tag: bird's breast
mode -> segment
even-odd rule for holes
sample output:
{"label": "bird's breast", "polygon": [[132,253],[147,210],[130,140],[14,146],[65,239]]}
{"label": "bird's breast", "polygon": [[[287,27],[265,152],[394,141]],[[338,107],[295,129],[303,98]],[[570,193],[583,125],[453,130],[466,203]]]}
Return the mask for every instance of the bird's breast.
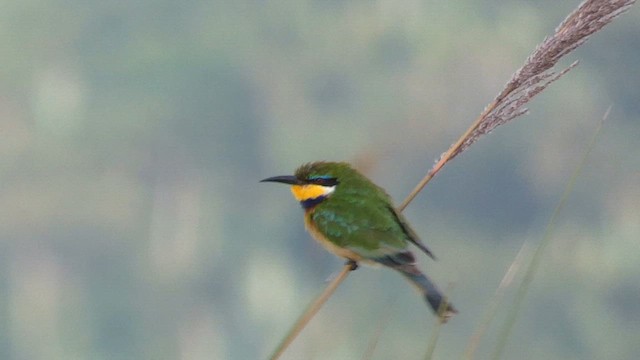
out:
{"label": "bird's breast", "polygon": [[315,224],[312,217],[313,213],[313,209],[307,209],[305,212],[305,226],[307,230],[317,242],[318,242],[328,251],[333,254],[337,256],[356,261],[361,261],[363,257],[349,249],[339,246],[333,242],[322,233]]}

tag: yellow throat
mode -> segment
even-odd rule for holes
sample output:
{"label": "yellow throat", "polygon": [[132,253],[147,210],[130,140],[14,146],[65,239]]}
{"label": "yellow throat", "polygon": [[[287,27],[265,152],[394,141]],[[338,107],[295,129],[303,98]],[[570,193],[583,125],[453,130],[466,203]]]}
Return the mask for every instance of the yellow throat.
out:
{"label": "yellow throat", "polygon": [[317,198],[323,196],[327,196],[331,194],[335,190],[335,186],[325,186],[314,184],[307,184],[303,185],[291,185],[291,191],[296,200],[300,201],[304,201]]}

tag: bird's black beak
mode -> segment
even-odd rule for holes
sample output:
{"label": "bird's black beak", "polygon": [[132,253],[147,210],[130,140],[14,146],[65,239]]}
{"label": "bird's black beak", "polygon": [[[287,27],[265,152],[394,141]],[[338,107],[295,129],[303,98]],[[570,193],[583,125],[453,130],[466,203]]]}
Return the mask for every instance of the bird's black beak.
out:
{"label": "bird's black beak", "polygon": [[297,178],[298,177],[287,175],[283,176],[276,176],[267,178],[260,181],[261,182],[277,182],[287,184],[296,185],[300,185],[304,183]]}

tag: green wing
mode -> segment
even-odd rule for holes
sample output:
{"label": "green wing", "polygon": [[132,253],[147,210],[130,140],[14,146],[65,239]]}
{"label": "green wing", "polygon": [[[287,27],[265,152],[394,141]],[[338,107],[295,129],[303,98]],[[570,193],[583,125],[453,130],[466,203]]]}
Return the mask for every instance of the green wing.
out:
{"label": "green wing", "polygon": [[395,216],[398,222],[401,226],[409,241],[412,243],[430,257],[435,260],[436,259],[432,252],[428,249],[408,223],[404,216],[395,209],[396,208],[389,207],[389,209]]}
{"label": "green wing", "polygon": [[326,238],[337,246],[349,249],[366,258],[373,259],[406,251],[408,244],[408,236],[393,210],[384,203],[374,204],[356,201],[352,202],[327,202],[316,207],[311,217],[316,227]]}
{"label": "green wing", "polygon": [[337,201],[324,203],[318,206],[311,216],[318,230],[330,241],[336,245],[353,251],[366,258],[377,258],[406,251],[409,241],[431,257],[435,259],[432,253],[424,244],[410,226],[404,216],[386,202],[359,201],[352,199],[352,201]]}

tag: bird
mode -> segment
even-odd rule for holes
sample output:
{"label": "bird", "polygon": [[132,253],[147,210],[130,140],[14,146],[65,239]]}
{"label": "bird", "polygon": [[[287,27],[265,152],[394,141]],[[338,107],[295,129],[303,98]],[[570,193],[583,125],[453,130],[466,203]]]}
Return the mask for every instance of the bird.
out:
{"label": "bird", "polygon": [[296,169],[293,175],[276,176],[267,178],[260,181],[288,184],[293,195],[303,208],[305,227],[312,237],[331,253],[343,258],[351,265],[351,270],[355,270],[359,263],[370,265],[380,265],[396,270],[417,288],[438,318],[444,323],[452,316],[458,312],[438,288],[416,265],[415,257],[408,246],[413,245],[430,257],[435,260],[435,256],[420,239],[406,219],[393,205],[393,201],[384,189],[374,183],[346,162],[335,162],[319,161],[304,164]]}

